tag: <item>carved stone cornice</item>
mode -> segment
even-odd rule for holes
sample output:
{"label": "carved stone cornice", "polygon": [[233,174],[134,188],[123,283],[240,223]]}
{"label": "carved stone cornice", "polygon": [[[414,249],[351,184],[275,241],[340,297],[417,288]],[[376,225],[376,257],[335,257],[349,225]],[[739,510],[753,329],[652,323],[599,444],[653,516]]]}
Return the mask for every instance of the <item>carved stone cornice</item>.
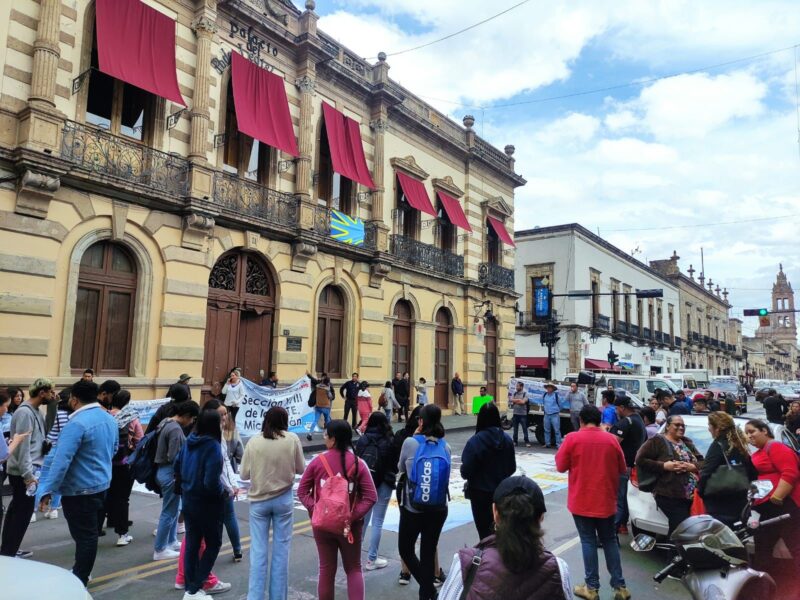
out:
{"label": "carved stone cornice", "polygon": [[298,272],[305,272],[307,263],[311,259],[315,257],[318,251],[317,245],[309,241],[300,239],[293,242],[292,247],[291,270]]}
{"label": "carved stone cornice", "polygon": [[385,278],[390,274],[392,269],[390,264],[382,262],[375,262],[370,264],[370,287],[376,288],[380,288]]}
{"label": "carved stone cornice", "polygon": [[304,77],[298,78],[295,82],[295,86],[299,89],[301,93],[309,93],[314,94],[316,87],[316,82],[310,77],[307,75],[302,76]]}
{"label": "carved stone cornice", "polygon": [[496,196],[498,197],[491,198],[481,202],[481,206],[491,213],[495,213],[495,216],[498,215],[502,218],[510,218],[513,214],[513,208],[504,200],[502,196]]}
{"label": "carved stone cornice", "polygon": [[370,121],[369,125],[371,129],[377,134],[385,134],[388,129],[388,120],[381,118]]}
{"label": "carved stone cornice", "polygon": [[432,178],[432,184],[435,189],[437,188],[454,198],[459,198],[464,195],[464,191],[454,184],[452,177],[449,175],[443,178]]}
{"label": "carved stone cornice", "polygon": [[50,201],[60,187],[60,176],[53,174],[40,172],[27,169],[23,172],[18,182],[16,204],[13,212],[42,219],[47,217]]}
{"label": "carved stone cornice", "polygon": [[215,224],[215,220],[210,216],[195,213],[191,213],[184,216],[182,224],[182,240],[181,245],[185,248],[201,251],[205,250],[207,242],[213,234]]}
{"label": "carved stone cornice", "polygon": [[394,157],[390,159],[390,165],[396,170],[401,170],[414,177],[421,180],[426,180],[429,176],[429,174],[417,164],[413,156],[409,156],[402,158]]}
{"label": "carved stone cornice", "polygon": [[201,32],[210,35],[215,34],[218,30],[218,26],[214,20],[205,15],[201,15],[192,22],[191,29],[199,36]]}

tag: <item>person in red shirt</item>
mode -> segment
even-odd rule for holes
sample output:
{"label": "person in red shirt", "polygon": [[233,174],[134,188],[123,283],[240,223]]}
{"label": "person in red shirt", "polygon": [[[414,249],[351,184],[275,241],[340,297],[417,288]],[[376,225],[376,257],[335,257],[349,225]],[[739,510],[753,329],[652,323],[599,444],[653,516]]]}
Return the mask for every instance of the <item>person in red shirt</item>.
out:
{"label": "person in red shirt", "polygon": [[600,428],[601,414],[598,408],[592,405],[582,407],[579,416],[580,430],[567,434],[555,458],[558,472],[568,472],[568,510],[572,513],[581,542],[585,573],[585,583],[574,587],[574,595],[587,600],[598,600],[600,584],[598,558],[598,539],[604,551],[606,566],[611,576],[611,585],[614,589],[613,600],[628,600],[631,596],[623,578],[619,545],[615,533],[616,502],[620,476],[626,472],[625,458],[619,443],[614,436]]}
{"label": "person in red shirt", "polygon": [[773,573],[781,561],[773,561],[773,548],[778,539],[782,538],[793,557],[794,573],[788,580],[796,581],[796,576],[800,571],[800,469],[797,455],[792,449],[780,442],[774,440],[768,423],[754,418],[746,423],[744,430],[749,443],[758,449],[751,456],[752,463],[757,471],[759,480],[770,480],[774,488],[767,497],[756,501],[754,508],[760,515],[762,521],[784,514],[789,514],[791,518],[776,525],[755,529],[755,567]]}

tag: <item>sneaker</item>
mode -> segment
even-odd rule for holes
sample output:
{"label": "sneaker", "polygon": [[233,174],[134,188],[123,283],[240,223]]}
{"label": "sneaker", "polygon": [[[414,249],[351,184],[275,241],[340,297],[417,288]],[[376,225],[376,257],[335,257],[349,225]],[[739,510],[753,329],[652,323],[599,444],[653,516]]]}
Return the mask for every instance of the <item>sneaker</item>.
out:
{"label": "sneaker", "polygon": [[440,568],[439,573],[439,574],[434,577],[434,585],[437,589],[441,587],[444,583],[446,579],[446,575],[444,571]]}
{"label": "sneaker", "polygon": [[231,584],[218,580],[216,584],[213,586],[202,590],[206,595],[210,595],[227,592],[232,588]]}
{"label": "sneaker", "polygon": [[100,529],[98,532],[98,536],[101,537],[105,536],[106,534],[106,530],[104,529]]}
{"label": "sneaker", "polygon": [[614,588],[614,593],[613,600],[628,600],[631,598],[631,594],[629,590],[628,590],[626,586],[622,586]]}
{"label": "sneaker", "polygon": [[176,582],[173,587],[177,590],[184,590],[185,588],[185,584]]}
{"label": "sneaker", "polygon": [[411,577],[410,573],[405,573],[401,571],[401,572],[398,579],[398,584],[401,585],[409,585],[411,578]]}
{"label": "sneaker", "polygon": [[177,541],[171,545],[170,548],[175,551],[178,552],[180,552],[181,546],[181,542],[179,541]]}
{"label": "sneaker", "polygon": [[179,521],[177,528],[177,533],[180,534],[185,534],[185,523],[180,523]]}
{"label": "sneaker", "polygon": [[233,554],[233,559],[234,563],[238,563],[242,561],[243,559],[243,554],[241,550],[237,552],[235,550]]}
{"label": "sneaker", "polygon": [[388,566],[388,562],[385,558],[378,557],[373,561],[367,560],[365,566],[366,571],[371,571],[384,568]]}
{"label": "sneaker", "polygon": [[153,537],[156,537],[157,535],[158,529],[156,529],[158,528],[154,529],[152,533]]}
{"label": "sneaker", "polygon": [[201,598],[205,598],[207,595],[204,590],[200,589],[196,593],[192,594],[186,591],[183,596],[183,600],[193,600]]}
{"label": "sneaker", "polygon": [[160,551],[155,551],[153,555],[153,561],[171,560],[176,559],[180,556],[179,552],[174,550],[171,548],[166,548]]}
{"label": "sneaker", "polygon": [[53,509],[49,511],[44,513],[44,517],[47,519],[58,519],[58,511],[57,509]]}
{"label": "sneaker", "polygon": [[36,513],[34,512],[31,516],[30,523],[35,523],[36,521]]}
{"label": "sneaker", "polygon": [[589,588],[585,583],[583,584],[574,586],[573,591],[574,595],[578,597],[582,598],[586,600],[599,600],[599,592],[597,589]]}
{"label": "sneaker", "polygon": [[16,557],[19,558],[25,559],[30,558],[33,556],[33,552],[28,550],[20,550],[16,552]]}
{"label": "sneaker", "polygon": [[133,541],[133,537],[131,535],[127,534],[121,534],[123,535],[119,535],[119,537],[116,543],[116,546],[125,546],[129,544]]}

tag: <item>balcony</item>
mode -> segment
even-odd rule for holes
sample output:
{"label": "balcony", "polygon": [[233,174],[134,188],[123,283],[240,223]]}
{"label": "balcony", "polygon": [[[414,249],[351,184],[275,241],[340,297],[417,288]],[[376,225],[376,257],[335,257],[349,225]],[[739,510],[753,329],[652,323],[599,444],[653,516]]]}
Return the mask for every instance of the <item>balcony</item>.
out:
{"label": "balcony", "polygon": [[400,235],[391,235],[390,240],[391,246],[390,250],[392,254],[405,263],[419,268],[454,277],[464,277],[464,257],[428,244]]}
{"label": "balcony", "polygon": [[213,197],[216,204],[236,215],[244,215],[248,217],[262,219],[276,226],[296,228],[298,218],[298,205],[297,200],[294,196],[276,191],[249,180],[225,173],[215,173]]}
{"label": "balcony", "polygon": [[692,332],[691,335],[691,339],[692,343],[697,344],[701,343],[700,342],[700,334],[696,332]]}
{"label": "balcony", "polygon": [[707,346],[710,345],[710,340],[709,336],[703,336],[702,341],[703,344]]}
{"label": "balcony", "polygon": [[615,333],[624,334],[622,335],[627,335],[629,331],[629,324],[623,321],[617,321],[616,325],[615,326]]}
{"label": "balcony", "polygon": [[652,333],[650,329],[648,328],[643,328],[642,331],[642,338],[648,340],[652,339]]}
{"label": "balcony", "polygon": [[674,346],[680,348],[682,345],[682,338],[679,337],[675,337],[674,340]]}
{"label": "balcony", "polygon": [[609,317],[601,314],[599,314],[594,317],[593,322],[593,328],[608,332],[611,330],[610,325],[610,321]]}
{"label": "balcony", "polygon": [[509,290],[514,290],[514,273],[513,269],[509,269],[493,263],[480,263],[479,268],[479,283]]}
{"label": "balcony", "polygon": [[183,158],[159,151],[137,142],[113,135],[103,129],[66,120],[62,132],[61,157],[79,168],[95,174],[109,177],[136,187],[173,196],[183,197],[188,194],[189,162]]}
{"label": "balcony", "polygon": [[335,211],[323,206],[314,206],[313,230],[317,233],[328,238],[328,240],[340,245],[361,248],[367,250],[375,250],[377,246],[377,225],[373,222],[366,222],[359,219],[355,219],[339,211]]}
{"label": "balcony", "polygon": [[628,330],[628,334],[634,337],[639,337],[640,333],[640,329],[638,325],[630,324],[629,323]]}
{"label": "balcony", "polygon": [[655,331],[654,334],[654,341],[659,344],[664,343],[664,337],[663,332],[659,331]]}

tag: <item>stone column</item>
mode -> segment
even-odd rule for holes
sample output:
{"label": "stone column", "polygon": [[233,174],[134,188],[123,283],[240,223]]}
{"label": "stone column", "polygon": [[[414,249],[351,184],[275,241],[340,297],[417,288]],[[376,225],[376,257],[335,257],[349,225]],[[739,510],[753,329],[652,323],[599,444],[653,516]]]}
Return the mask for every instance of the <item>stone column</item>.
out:
{"label": "stone column", "polygon": [[312,102],[316,84],[311,76],[305,74],[295,82],[300,94],[300,119],[298,144],[299,156],[296,163],[295,178],[295,191],[302,201],[310,201],[312,194],[311,168],[314,139],[313,107]]}
{"label": "stone column", "polygon": [[189,158],[193,162],[205,163],[207,159],[207,150],[210,115],[210,75],[211,47],[213,35],[217,32],[217,26],[215,22],[204,14],[196,19],[192,27],[197,36],[197,45],[195,75],[195,84],[193,98],[193,105],[190,113],[191,119],[191,130]]}
{"label": "stone column", "polygon": [[375,184],[375,189],[372,195],[372,219],[375,221],[383,221],[384,217],[383,211],[384,187],[384,139],[388,124],[384,114],[382,114],[378,117],[370,122],[370,126],[374,133],[374,165],[373,180]]}
{"label": "stone column", "polygon": [[56,106],[54,101],[58,63],[60,56],[59,40],[61,4],[60,0],[41,0],[37,35],[34,45],[30,98],[33,103],[40,102],[50,107]]}

